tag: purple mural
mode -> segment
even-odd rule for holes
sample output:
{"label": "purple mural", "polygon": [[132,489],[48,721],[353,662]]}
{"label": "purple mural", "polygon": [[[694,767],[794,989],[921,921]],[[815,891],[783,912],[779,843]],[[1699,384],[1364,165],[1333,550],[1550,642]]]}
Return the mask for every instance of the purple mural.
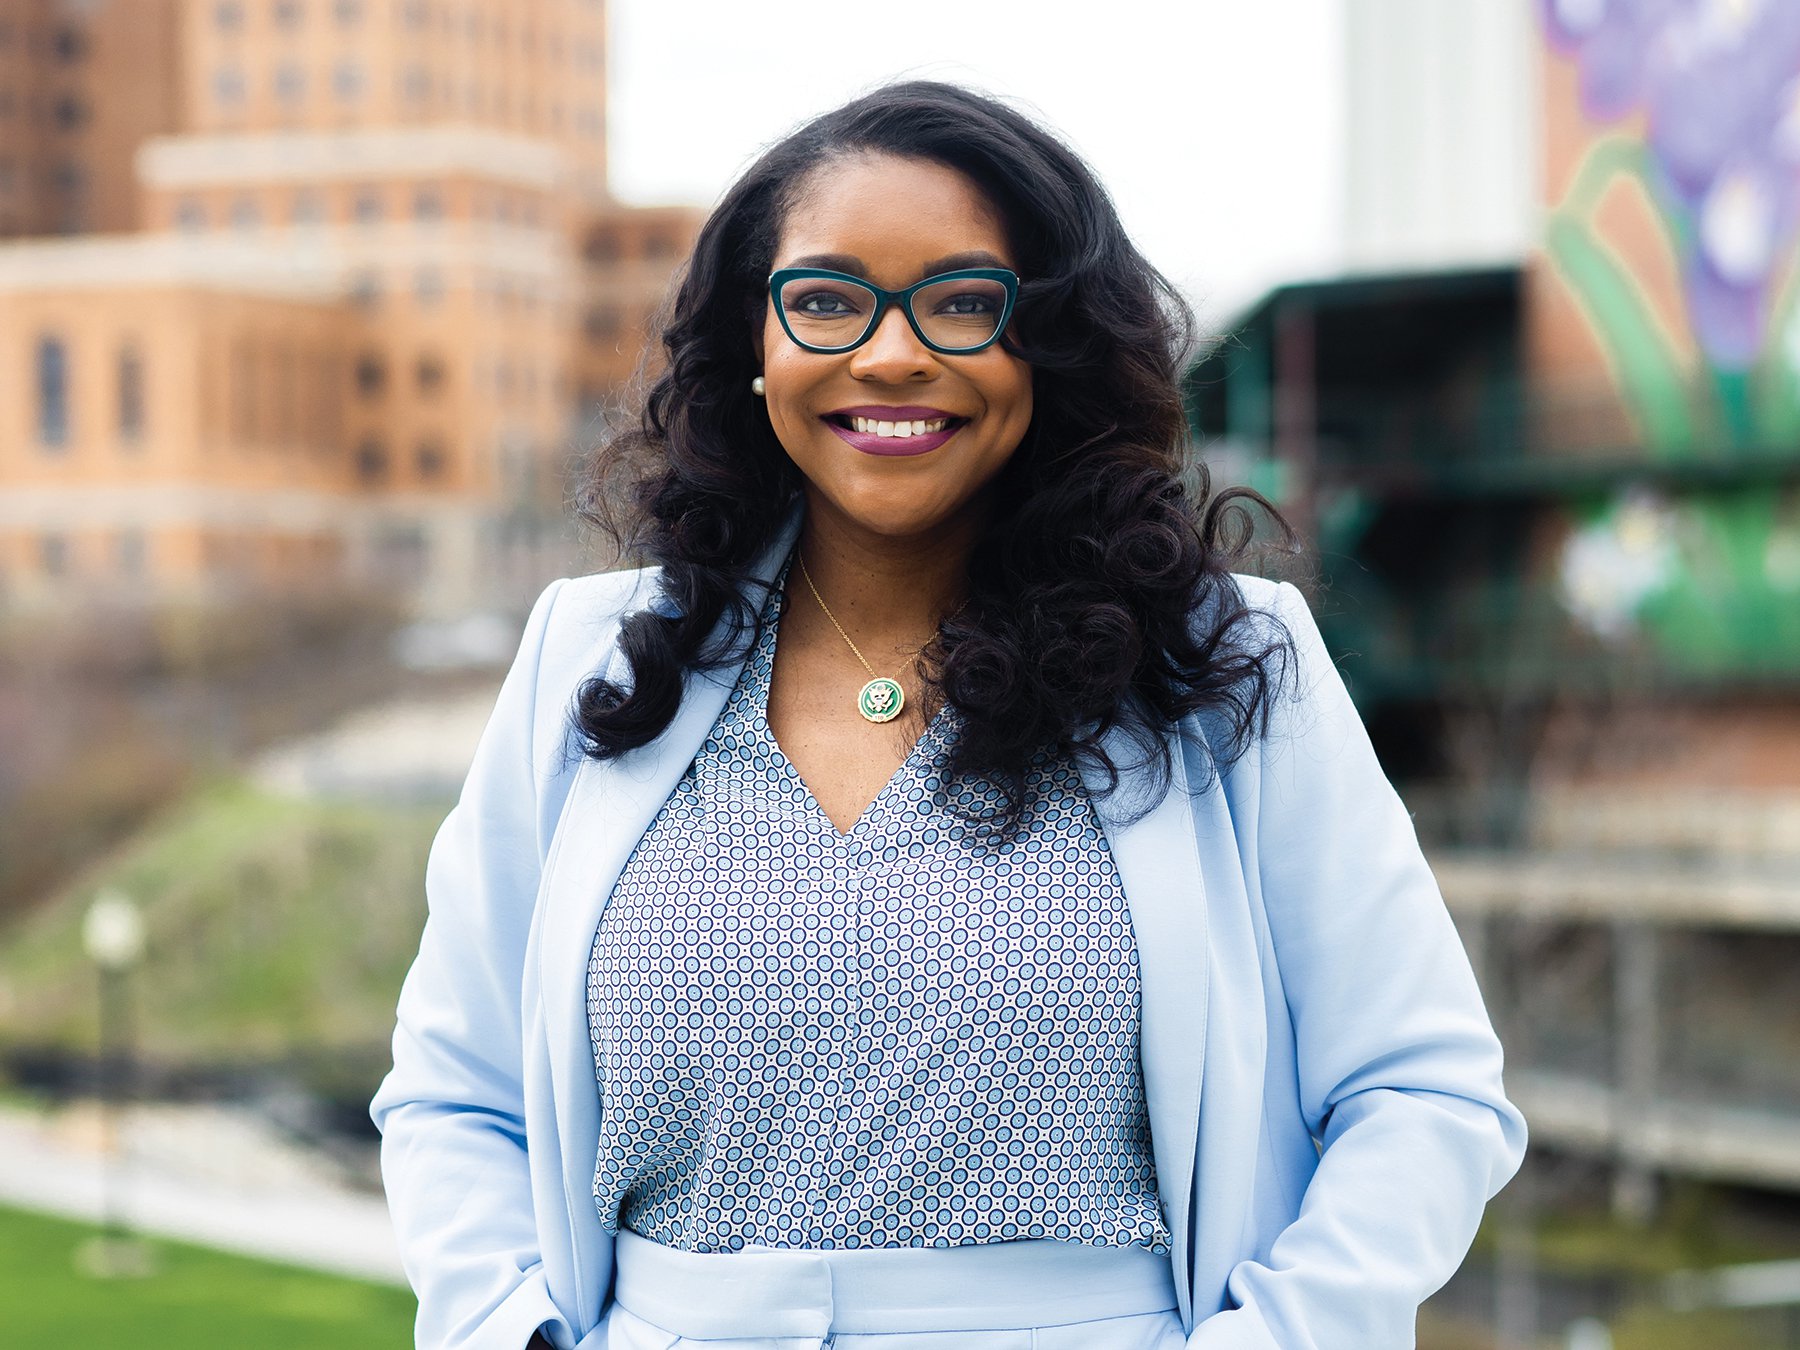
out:
{"label": "purple mural", "polygon": [[1596,122],[1614,121],[1641,109],[1647,117],[1646,145],[1653,190],[1667,215],[1681,260],[1683,286],[1695,337],[1711,362],[1724,370],[1747,370],[1766,347],[1773,289],[1800,227],[1800,4],[1790,0],[1540,0],[1545,30],[1553,46],[1578,62],[1583,110]]}

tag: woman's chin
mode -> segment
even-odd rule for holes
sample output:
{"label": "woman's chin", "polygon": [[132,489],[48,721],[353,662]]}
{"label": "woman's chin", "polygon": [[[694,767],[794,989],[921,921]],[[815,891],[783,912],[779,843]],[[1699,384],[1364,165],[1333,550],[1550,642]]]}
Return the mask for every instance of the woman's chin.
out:
{"label": "woman's chin", "polygon": [[891,486],[884,492],[830,494],[827,503],[819,503],[815,494],[810,494],[814,511],[822,504],[841,527],[862,535],[892,540],[928,537],[954,527],[965,510],[955,500],[936,497],[930,499],[896,500]]}

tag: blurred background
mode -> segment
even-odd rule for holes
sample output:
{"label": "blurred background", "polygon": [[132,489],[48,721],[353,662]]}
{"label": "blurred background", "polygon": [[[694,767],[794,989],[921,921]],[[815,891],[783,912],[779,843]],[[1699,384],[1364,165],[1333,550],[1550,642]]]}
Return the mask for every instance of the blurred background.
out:
{"label": "blurred background", "polygon": [[649,320],[711,203],[761,146],[801,119],[896,74],[957,79],[1020,100],[1095,164],[1142,249],[1190,295],[1210,337],[1186,376],[1196,461],[1277,501],[1313,548],[1312,604],[1429,854],[1507,1049],[1507,1085],[1533,1125],[1527,1167],[1492,1206],[1469,1262],[1420,1317],[1425,1348],[1800,1347],[1800,5],[1779,0],[1297,0],[1282,6],[916,2],[901,16],[803,0],[748,5],[627,0],[0,0],[0,1254],[0,1302],[17,1345],[409,1345],[411,1309],[385,1225],[366,1101],[386,1066],[394,1000],[422,924],[424,855],[458,787],[530,602],[547,580],[614,565],[567,508],[597,435],[625,407]]}

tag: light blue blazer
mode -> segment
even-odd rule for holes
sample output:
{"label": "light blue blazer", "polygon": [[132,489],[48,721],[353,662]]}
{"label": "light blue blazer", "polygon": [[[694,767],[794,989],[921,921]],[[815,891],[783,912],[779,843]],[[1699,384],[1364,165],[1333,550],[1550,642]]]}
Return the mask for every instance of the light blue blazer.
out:
{"label": "light blue blazer", "polygon": [[[1141,974],[1141,1051],[1159,1192],[1169,1229],[1180,1316],[1193,1350],[1393,1350],[1414,1345],[1415,1310],[1462,1262],[1486,1203],[1520,1167],[1527,1141],[1526,1121],[1502,1091],[1502,1054],[1467,959],[1403,805],[1388,781],[1299,591],[1240,575],[1247,599],[1281,617],[1299,645],[1298,697],[1280,699],[1271,732],[1200,796],[1186,790],[1203,770],[1205,727],[1191,722],[1175,739],[1175,789],[1133,824],[1099,807],[1131,909]],[[600,1110],[584,1000],[588,957],[599,914],[632,849],[701,746],[736,678],[735,668],[691,677],[677,716],[656,742],[605,764],[583,758],[565,737],[571,695],[590,672],[629,673],[614,644],[621,617],[654,598],[653,572],[622,572],[554,581],[537,600],[460,797],[436,836],[425,875],[429,918],[399,1001],[393,1066],[372,1102],[386,1187],[405,1266],[419,1298],[419,1346],[519,1350],[538,1327],[562,1350],[593,1350],[612,1281],[612,1244],[592,1198]],[[759,575],[772,579],[799,526],[793,518],[762,560]]]}

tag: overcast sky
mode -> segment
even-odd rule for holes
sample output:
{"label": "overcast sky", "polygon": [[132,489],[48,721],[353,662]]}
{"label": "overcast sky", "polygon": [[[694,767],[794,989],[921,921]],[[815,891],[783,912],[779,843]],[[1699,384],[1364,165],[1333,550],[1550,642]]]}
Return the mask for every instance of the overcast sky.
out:
{"label": "overcast sky", "polygon": [[1034,0],[919,0],[880,7],[835,0],[610,0],[609,138],[613,190],[628,203],[712,203],[761,147],[804,119],[893,76],[914,75],[954,80],[1017,98],[1070,141],[1101,174],[1136,242],[1199,306],[1203,324],[1218,325],[1272,283],[1331,270],[1339,253],[1342,0],[1286,0],[1269,6],[1238,0]]}

